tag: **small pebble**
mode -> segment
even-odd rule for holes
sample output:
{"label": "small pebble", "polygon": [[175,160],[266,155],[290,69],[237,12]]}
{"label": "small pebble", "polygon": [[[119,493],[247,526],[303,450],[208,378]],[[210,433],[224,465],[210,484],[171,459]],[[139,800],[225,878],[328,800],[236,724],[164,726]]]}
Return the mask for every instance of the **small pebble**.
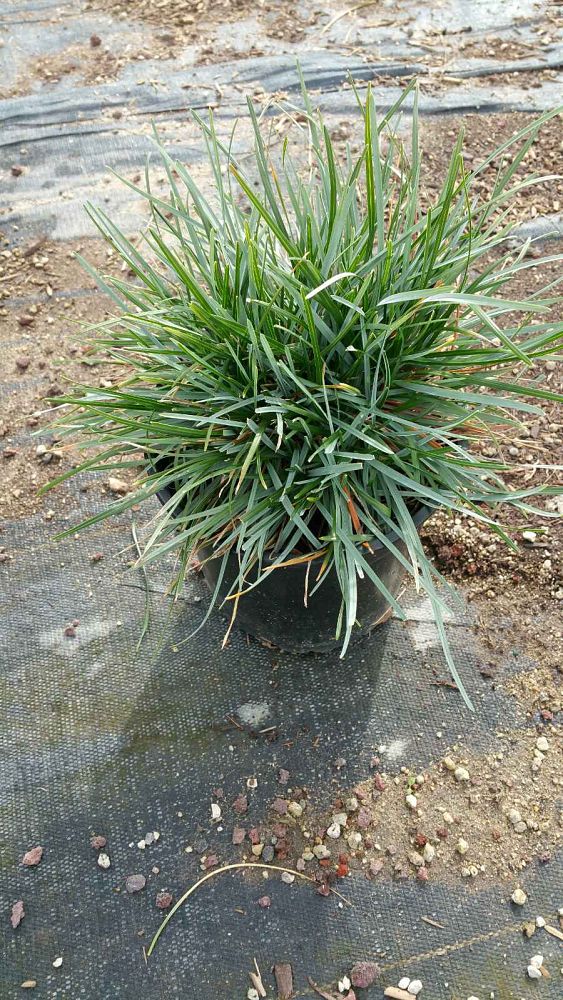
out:
{"label": "small pebble", "polygon": [[352,985],[357,988],[366,989],[370,987],[380,973],[379,966],[373,962],[365,961],[356,962],[351,970],[350,977]]}
{"label": "small pebble", "polygon": [[351,851],[357,850],[360,846],[362,842],[362,835],[357,832],[352,832],[346,839],[349,847]]}
{"label": "small pebble", "polygon": [[536,742],[536,747],[540,752],[544,753],[549,750],[549,742],[545,736],[540,736]]}
{"label": "small pebble", "polygon": [[350,979],[345,975],[338,983],[339,992],[343,993],[347,993],[351,987],[351,983]]}
{"label": "small pebble", "polygon": [[341,834],[341,828],[339,824],[334,822],[326,829],[327,836],[333,839],[338,839]]}
{"label": "small pebble", "polygon": [[430,863],[435,859],[436,851],[433,845],[428,843],[424,846],[423,853],[423,857],[425,862]]}
{"label": "small pebble", "polygon": [[43,855],[43,846],[37,846],[25,853],[22,859],[22,864],[27,867],[33,867],[39,864]]}
{"label": "small pebble", "polygon": [[299,818],[303,814],[303,808],[298,802],[292,801],[288,805],[288,812],[295,818]]}
{"label": "small pebble", "polygon": [[283,871],[281,875],[281,879],[284,883],[288,884],[292,884],[295,880],[295,875],[292,873],[287,871]]}
{"label": "small pebble", "polygon": [[539,969],[543,964],[544,959],[543,955],[539,954],[532,957],[529,964]]}
{"label": "small pebble", "polygon": [[211,815],[212,821],[216,822],[220,820],[222,815],[220,806],[215,803],[211,803]]}
{"label": "small pebble", "polygon": [[347,824],[348,817],[346,813],[342,812],[332,814],[332,823],[340,826],[341,827],[345,827]]}
{"label": "small pebble", "polygon": [[140,891],[146,886],[146,878],[141,874],[134,874],[127,877],[125,881],[125,888],[128,893],[135,893]]}
{"label": "small pebble", "polygon": [[407,988],[407,992],[414,996],[416,996],[422,991],[423,985],[420,980],[412,980]]}
{"label": "small pebble", "polygon": [[251,848],[252,854],[256,857],[260,857],[263,851],[264,847],[264,843],[259,843],[257,844],[253,844]]}
{"label": "small pebble", "polygon": [[264,895],[258,899],[258,905],[262,908],[269,908],[271,905],[271,899],[268,895]]}
{"label": "small pebble", "polygon": [[248,989],[247,994],[247,1000],[260,1000],[259,995],[256,989],[252,987]]}
{"label": "small pebble", "polygon": [[407,794],[405,798],[406,805],[413,810],[417,808],[417,797],[412,794]]}
{"label": "small pebble", "polygon": [[546,926],[546,922],[544,918],[541,916],[537,916],[535,921],[538,928],[542,928]]}
{"label": "small pebble", "polygon": [[416,867],[420,867],[424,865],[424,859],[422,855],[415,851],[411,851],[408,855],[409,861]]}
{"label": "small pebble", "polygon": [[514,825],[518,824],[522,819],[520,812],[516,809],[511,809],[508,817],[511,824]]}
{"label": "small pebble", "polygon": [[455,769],[454,775],[455,779],[459,782],[468,782],[470,779],[470,775],[467,769],[460,766]]}
{"label": "small pebble", "polygon": [[274,858],[274,847],[271,845],[266,845],[263,850],[262,855],[262,860],[267,863],[273,862]]}
{"label": "small pebble", "polygon": [[171,893],[165,890],[162,890],[157,893],[155,900],[156,907],[160,909],[165,909],[169,908],[173,901],[173,897]]}
{"label": "small pebble", "polygon": [[542,974],[539,968],[535,967],[536,966],[529,965],[527,969],[527,974],[530,979],[542,979]]}
{"label": "small pebble", "polygon": [[97,862],[98,866],[105,870],[110,869],[111,863],[110,859],[106,852],[102,852],[98,855]]}
{"label": "small pebble", "polygon": [[459,838],[456,848],[457,852],[461,855],[465,855],[469,849],[469,845],[465,839]]}
{"label": "small pebble", "polygon": [[410,984],[410,978],[406,977],[402,977],[399,982],[398,984],[398,988],[400,989],[407,990]]}
{"label": "small pebble", "polygon": [[525,893],[521,888],[516,888],[510,897],[513,903],[519,906],[523,906],[527,901],[527,897]]}
{"label": "small pebble", "polygon": [[456,767],[455,761],[449,755],[443,759],[443,763],[446,768],[451,771],[455,771]]}
{"label": "small pebble", "polygon": [[452,825],[454,822],[454,818],[451,813],[447,811],[443,813],[443,818],[444,822],[448,825]]}
{"label": "small pebble", "polygon": [[331,853],[329,849],[323,844],[313,846],[313,853],[318,860],[323,860],[330,857]]}
{"label": "small pebble", "polygon": [[63,960],[62,956],[58,956],[52,963],[53,968],[59,968],[62,966]]}

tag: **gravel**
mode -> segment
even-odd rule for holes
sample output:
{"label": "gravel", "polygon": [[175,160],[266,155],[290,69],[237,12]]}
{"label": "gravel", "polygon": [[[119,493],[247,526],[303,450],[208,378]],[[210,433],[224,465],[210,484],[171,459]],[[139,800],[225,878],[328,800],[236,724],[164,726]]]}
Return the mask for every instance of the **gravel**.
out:
{"label": "gravel", "polygon": [[140,874],[134,874],[127,877],[125,881],[125,888],[128,893],[135,893],[141,891],[146,886],[146,879],[144,875]]}
{"label": "gravel", "polygon": [[519,906],[523,906],[527,901],[527,897],[525,892],[520,888],[516,888],[512,894],[511,899],[513,903]]}

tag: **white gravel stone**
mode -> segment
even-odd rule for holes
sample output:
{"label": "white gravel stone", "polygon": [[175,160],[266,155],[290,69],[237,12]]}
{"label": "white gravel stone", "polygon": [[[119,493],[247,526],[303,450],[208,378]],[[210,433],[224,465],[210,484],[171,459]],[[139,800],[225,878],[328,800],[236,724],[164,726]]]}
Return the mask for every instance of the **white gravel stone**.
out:
{"label": "white gravel stone", "polygon": [[338,983],[339,992],[344,993],[349,991],[351,987],[351,982],[348,976],[344,976]]}
{"label": "white gravel stone", "polygon": [[346,801],[346,809],[350,812],[356,811],[359,807],[359,803],[357,797],[353,796]]}
{"label": "white gravel stone", "polygon": [[456,764],[452,757],[447,756],[443,759],[443,763],[446,768],[451,771],[455,771],[456,768]]}
{"label": "white gravel stone", "polygon": [[284,883],[288,884],[292,884],[295,880],[295,875],[287,871],[283,871],[281,875],[281,879]]}
{"label": "white gravel stone", "polygon": [[52,963],[53,967],[55,968],[59,968],[62,966],[63,960],[62,956],[58,956]]}
{"label": "white gravel stone", "polygon": [[415,851],[411,851],[408,855],[409,861],[416,867],[422,867],[425,862],[423,856],[419,853]]}
{"label": "white gravel stone", "polygon": [[529,965],[527,969],[527,974],[530,979],[541,979],[542,975],[541,970],[535,967],[536,966]]}
{"label": "white gravel stone", "polygon": [[109,869],[111,865],[110,859],[107,853],[103,852],[100,852],[97,859],[97,863],[99,867],[105,870]]}
{"label": "white gravel stone", "polygon": [[221,809],[219,805],[215,803],[211,803],[211,815],[212,821],[216,821],[220,820],[221,816]]}
{"label": "white gravel stone", "polygon": [[407,992],[416,997],[423,989],[423,985],[421,981],[416,979],[412,980],[407,988]]}
{"label": "white gravel stone", "polygon": [[416,809],[418,804],[416,796],[412,794],[407,794],[405,798],[406,805],[412,810]]}
{"label": "white gravel stone", "polygon": [[519,906],[523,906],[527,901],[527,896],[525,892],[520,888],[516,888],[512,894],[511,899],[513,903]]}
{"label": "white gravel stone", "polygon": [[448,825],[450,825],[454,823],[454,818],[450,812],[446,811],[443,814],[443,818],[444,822]]}
{"label": "white gravel stone", "polygon": [[537,968],[541,968],[543,964],[544,959],[543,955],[539,954],[532,957],[529,964]]}
{"label": "white gravel stone", "polygon": [[252,987],[248,989],[247,994],[247,1000],[260,1000],[257,990]]}
{"label": "white gravel stone", "polygon": [[324,844],[320,844],[313,847],[313,853],[317,859],[322,860],[327,858],[331,856],[331,852]]}
{"label": "white gravel stone", "polygon": [[333,839],[338,839],[341,835],[341,828],[340,824],[334,822],[326,829],[327,836]]}
{"label": "white gravel stone", "polygon": [[470,780],[470,776],[469,771],[465,768],[460,766],[455,769],[454,774],[455,779],[459,782],[466,782]]}
{"label": "white gravel stone", "polygon": [[409,985],[410,985],[410,979],[407,977],[402,977],[398,984],[398,988],[400,989],[407,990]]}
{"label": "white gravel stone", "polygon": [[510,811],[508,816],[509,820],[512,825],[516,825],[517,823],[521,822],[522,818],[521,813],[517,809],[513,808]]}
{"label": "white gravel stone", "polygon": [[426,843],[423,850],[423,857],[425,862],[430,863],[433,861],[436,855],[436,850],[432,844]]}
{"label": "white gravel stone", "polygon": [[347,825],[347,820],[348,818],[346,813],[342,812],[332,814],[332,823],[340,825],[338,826],[343,827]]}
{"label": "white gravel stone", "polygon": [[351,832],[347,838],[347,842],[349,847],[351,851],[357,850],[360,846],[362,842],[362,835],[357,832]]}
{"label": "white gravel stone", "polygon": [[456,848],[457,852],[461,855],[465,855],[469,849],[469,845],[467,841],[463,838],[459,838]]}
{"label": "white gravel stone", "polygon": [[295,801],[290,801],[288,805],[288,812],[295,818],[300,818],[303,812],[303,807],[299,803]]}
{"label": "white gravel stone", "polygon": [[536,741],[536,748],[543,753],[547,752],[549,749],[549,742],[545,736],[540,736]]}
{"label": "white gravel stone", "polygon": [[541,916],[537,916],[535,921],[538,928],[542,928],[546,926],[546,922],[544,918]]}

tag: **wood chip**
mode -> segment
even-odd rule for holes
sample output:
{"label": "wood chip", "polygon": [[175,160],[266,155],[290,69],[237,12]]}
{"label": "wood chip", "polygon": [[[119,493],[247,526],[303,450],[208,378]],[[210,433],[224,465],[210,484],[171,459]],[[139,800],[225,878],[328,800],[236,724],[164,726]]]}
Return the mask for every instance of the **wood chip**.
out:
{"label": "wood chip", "polygon": [[249,975],[254,987],[258,993],[260,997],[267,997],[267,992],[264,986],[259,968],[256,960],[254,957],[254,963],[256,972],[250,972]]}
{"label": "wood chip", "polygon": [[[323,990],[309,977],[307,977],[307,980],[312,989],[320,996],[325,1000],[339,1000],[334,995],[327,992]],[[409,1000],[412,1000],[412,997],[409,997]]]}
{"label": "wood chip", "polygon": [[413,996],[405,990],[400,989],[397,987],[388,987],[384,992],[384,996],[389,997],[394,999],[392,1000],[413,1000]]}
{"label": "wood chip", "polygon": [[289,1000],[293,992],[293,979],[292,966],[288,963],[280,963],[273,966],[273,970],[278,993],[278,1000]]}
{"label": "wood chip", "polygon": [[550,925],[545,925],[545,931],[551,935],[563,941],[563,932],[556,928]]}

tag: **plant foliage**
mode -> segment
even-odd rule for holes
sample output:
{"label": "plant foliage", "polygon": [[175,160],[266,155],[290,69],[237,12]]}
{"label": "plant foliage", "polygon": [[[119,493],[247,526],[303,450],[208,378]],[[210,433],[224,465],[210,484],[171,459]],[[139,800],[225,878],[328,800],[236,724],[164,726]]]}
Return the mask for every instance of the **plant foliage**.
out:
{"label": "plant foliage", "polygon": [[[226,561],[228,551],[237,552],[240,572],[229,593],[236,600],[266,574],[295,557],[313,561],[312,587],[321,587],[330,570],[336,572],[342,592],[342,613],[335,627],[345,650],[356,622],[357,580],[367,574],[400,616],[400,605],[371,568],[365,552],[376,539],[394,554],[429,597],[451,672],[461,686],[443,628],[442,580],[424,552],[412,517],[421,506],[463,511],[509,540],[494,516],[498,504],[507,503],[527,514],[530,496],[548,488],[514,490],[503,482],[503,462],[487,460],[470,445],[555,396],[527,373],[530,364],[559,350],[563,332],[544,318],[556,301],[551,285],[522,302],[502,297],[503,288],[522,269],[543,264],[506,248],[513,196],[538,178],[518,179],[517,171],[549,113],[521,130],[471,171],[465,166],[460,134],[439,195],[427,206],[421,190],[416,86],[410,86],[386,115],[377,116],[373,92],[356,96],[364,133],[359,154],[338,158],[328,127],[303,86],[303,107],[285,109],[305,156],[305,167],[264,138],[267,117],[248,105],[255,138],[255,174],[235,158],[231,139],[220,140],[212,114],[207,121],[193,113],[206,145],[216,193],[208,199],[186,168],[158,145],[170,186],[167,199],[151,191],[149,170],[142,194],[151,210],[142,252],[96,206],[87,206],[91,218],[134,277],[130,280],[97,277],[116,304],[116,317],[97,328],[97,344],[123,365],[123,378],[110,388],[81,387],[57,402],[67,405],[62,425],[96,453],[71,470],[139,468],[138,488],[79,527],[120,512],[172,485],[176,492],[156,516],[144,544],[145,565],[172,551],[178,556],[176,586],[181,586],[191,553],[209,544]],[[412,130],[409,156],[392,126],[407,97],[412,102]],[[499,171],[485,202],[474,195],[474,182],[495,159]]]}

